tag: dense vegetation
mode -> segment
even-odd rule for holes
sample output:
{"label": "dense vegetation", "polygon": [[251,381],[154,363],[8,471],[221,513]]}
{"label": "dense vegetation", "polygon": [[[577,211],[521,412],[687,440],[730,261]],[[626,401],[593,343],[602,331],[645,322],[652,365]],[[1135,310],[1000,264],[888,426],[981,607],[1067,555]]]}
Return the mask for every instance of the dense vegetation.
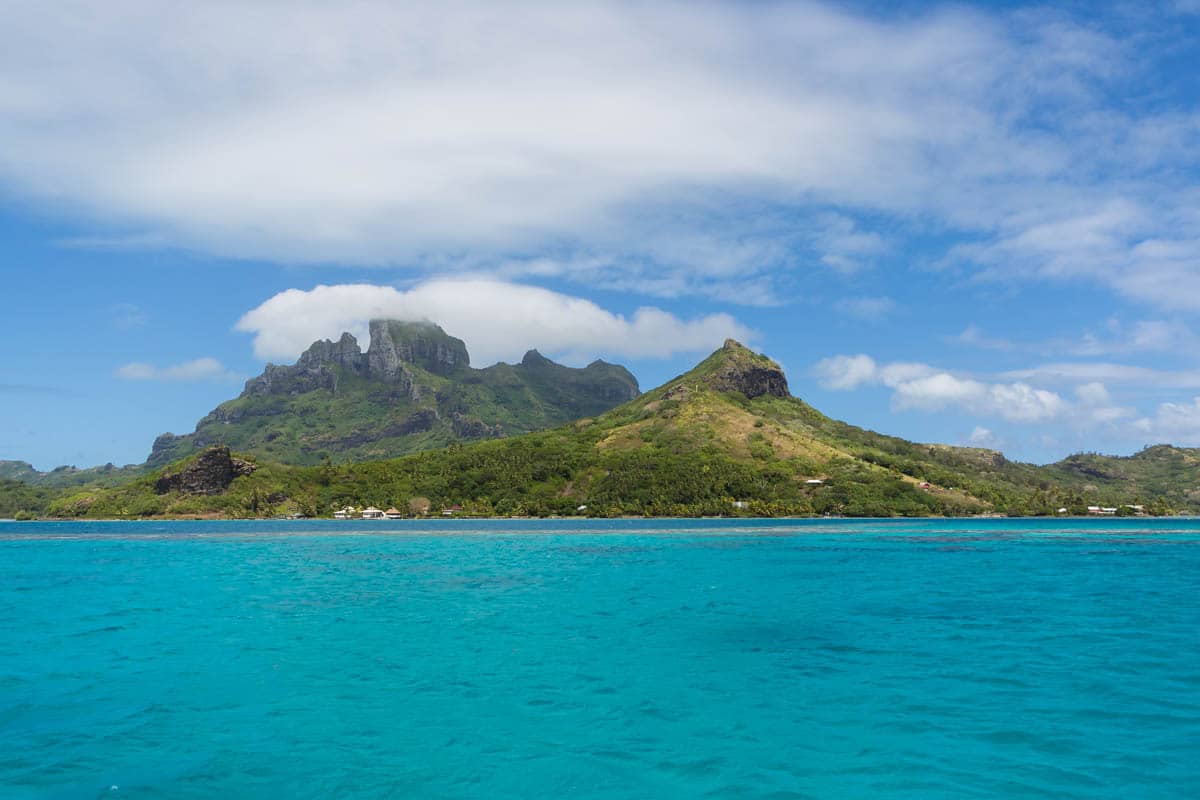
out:
{"label": "dense vegetation", "polygon": [[44,515],[51,501],[61,492],[50,487],[30,485],[19,481],[0,478],[0,518],[9,518],[26,519]]}
{"label": "dense vegetation", "polygon": [[[49,505],[48,512],[56,516],[120,517],[209,515],[255,517],[294,514],[322,517],[343,506],[395,508],[416,515],[454,509],[455,513],[485,515],[837,515],[874,516],[1000,513],[1023,514],[1085,513],[1088,505],[1143,505],[1152,513],[1197,507],[1190,492],[1197,479],[1195,452],[1158,448],[1127,459],[1068,461],[1049,467],[1012,463],[993,451],[911,443],[832,420],[786,392],[786,382],[774,363],[731,342],[689,373],[607,413],[542,432],[427,451],[392,460],[287,466],[251,456],[258,468],[215,495],[197,495],[160,489],[161,469],[115,489],[90,488],[65,494]],[[186,469],[187,458],[164,471]]]}

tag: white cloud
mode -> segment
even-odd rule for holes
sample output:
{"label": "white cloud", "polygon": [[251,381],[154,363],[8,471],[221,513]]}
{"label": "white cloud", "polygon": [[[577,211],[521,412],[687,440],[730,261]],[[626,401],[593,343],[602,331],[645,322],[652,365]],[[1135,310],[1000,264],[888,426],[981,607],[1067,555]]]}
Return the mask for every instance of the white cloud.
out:
{"label": "white cloud", "polygon": [[926,364],[899,362],[881,365],[866,354],[834,356],[818,362],[813,371],[823,387],[835,390],[851,390],[867,385],[884,385],[892,390],[892,407],[897,410],[912,410],[937,411],[950,407],[957,407],[971,413],[998,417],[1013,422],[1026,423],[1039,422],[1061,416],[1069,409],[1069,404],[1058,393],[1033,387],[1023,382],[989,383],[971,378],[957,376]]}
{"label": "white cloud", "polygon": [[1000,439],[994,432],[987,428],[980,426],[976,426],[967,438],[967,443],[973,446],[990,448],[995,449],[1000,445]]}
{"label": "white cloud", "polygon": [[1115,356],[1145,353],[1189,351],[1196,348],[1198,339],[1187,325],[1178,320],[1148,319],[1127,323],[1115,317],[1106,320],[1100,331],[1088,330],[1078,337],[1066,338],[1042,338],[1036,341],[1020,341],[988,335],[976,324],[969,325],[957,336],[950,337],[948,341],[981,349],[1006,352],[1015,351],[1044,354],[1062,354],[1087,357]]}
{"label": "white cloud", "polygon": [[892,383],[893,395],[893,407],[897,409],[918,409],[930,411],[940,410],[950,405],[960,405],[966,407],[978,405],[987,392],[986,386],[978,381],[956,377],[945,372],[939,372],[930,375]]}
{"label": "white cloud", "polygon": [[1165,388],[1188,389],[1200,388],[1200,370],[1189,369],[1177,370],[1162,370],[1136,365],[1107,362],[1056,362],[1001,373],[1004,378],[1022,380],[1034,380],[1047,383],[1059,383],[1102,382],[1106,384],[1124,384],[1144,388]]}
{"label": "white cloud", "polygon": [[849,274],[857,272],[870,264],[873,259],[886,250],[887,245],[884,240],[878,233],[864,230],[851,218],[841,215],[826,214],[820,217],[821,227],[814,237],[814,243],[822,263],[840,273]]}
{"label": "white cloud", "polygon": [[[1094,196],[1089,207],[1049,209],[1043,212],[1053,218],[1049,221],[1026,221],[1014,217],[999,236],[985,242],[955,247],[951,253],[964,261],[985,266],[984,276],[1000,279],[1022,277],[1049,280],[1073,280],[1101,285],[1137,301],[1170,311],[1200,311],[1200,220],[1185,208],[1197,200],[1194,189],[1164,190],[1161,195],[1135,198]],[[1195,145],[1200,147],[1200,115],[1195,120]]]}
{"label": "white cloud", "polygon": [[895,387],[901,384],[927,378],[939,372],[936,368],[917,362],[890,362],[880,367],[878,373],[880,381],[887,386]]}
{"label": "white cloud", "polygon": [[993,413],[1005,419],[1016,422],[1037,422],[1059,417],[1069,410],[1069,404],[1058,394],[1048,390],[1035,388],[1023,383],[993,384],[988,387],[986,401],[978,408],[984,413]]}
{"label": "white cloud", "polygon": [[350,6],[310,1],[160,4],[144,0],[6,4],[0,60],[0,179],[8,191],[100,221],[98,235],[74,240],[79,246],[184,246],[236,257],[479,270],[481,261],[564,251],[563,273],[658,294],[722,291],[751,276],[732,297],[762,302],[774,271],[821,264],[843,273],[867,268],[913,225],[979,239],[959,254],[1003,274],[1095,279],[1127,295],[1166,306],[1196,308],[1200,284],[1200,227],[1186,193],[1198,136],[1195,115],[1136,116],[1112,110],[1109,81],[1137,57],[1090,19],[1075,25],[1053,12],[990,14],[954,8],[873,18],[830,3],[530,2],[498,7],[482,0],[413,4],[358,0]]}
{"label": "white cloud", "polygon": [[[1147,388],[1200,388],[1200,374],[1181,371],[1176,373],[1126,365],[1098,363],[1074,363],[984,376],[959,374],[926,364],[906,362],[881,363],[866,354],[833,356],[817,363],[811,372],[826,389],[846,391],[875,386],[890,389],[892,410],[937,413],[951,408],[974,416],[994,418],[1022,426],[1038,426],[1053,421],[1053,428],[1043,428],[1042,447],[1057,449],[1069,441],[1074,448],[1094,447],[1099,432],[1111,440],[1134,442],[1150,434],[1158,441],[1172,441],[1182,444],[1200,444],[1200,396],[1192,403],[1160,403],[1153,415],[1139,416],[1138,409],[1114,397],[1105,381],[1121,384],[1123,396]],[[963,442],[996,449],[1006,442],[990,428],[979,424]],[[1031,384],[1030,380],[1060,385],[1069,389],[1069,394]]]}
{"label": "white cloud", "polygon": [[813,373],[824,388],[841,391],[853,390],[877,380],[877,365],[874,359],[864,354],[856,355],[839,355],[823,359],[814,366]]}
{"label": "white cloud", "polygon": [[686,321],[655,307],[639,308],[630,318],[607,311],[590,301],[536,287],[485,279],[456,280],[443,279],[424,282],[406,291],[370,284],[322,285],[310,290],[291,289],[277,294],[242,316],[236,329],[254,334],[254,351],[259,358],[292,361],[315,340],[337,337],[343,330],[353,333],[365,349],[368,342],[367,322],[374,317],[432,321],[466,342],[473,362],[480,365],[502,360],[515,361],[531,347],[572,362],[586,361],[601,355],[638,358],[657,358],[716,349],[727,338],[753,341],[754,333],[727,314],[714,314]]}
{"label": "white cloud", "polygon": [[1191,403],[1178,403],[1166,402],[1159,405],[1154,416],[1140,418],[1133,423],[1133,427],[1139,432],[1157,437],[1161,441],[1168,441],[1183,445],[1200,445],[1200,397],[1194,397]]}
{"label": "white cloud", "polygon": [[949,341],[955,342],[986,350],[1007,351],[1014,349],[1016,345],[1008,339],[986,335],[980,327],[974,324],[969,324],[958,336],[950,337]]}
{"label": "white cloud", "polygon": [[115,371],[118,377],[127,380],[146,380],[190,382],[199,381],[239,381],[239,376],[226,368],[216,359],[211,357],[203,357],[197,359],[165,367],[158,367],[142,362],[131,362],[120,367]]}
{"label": "white cloud", "polygon": [[1102,383],[1096,382],[1092,382],[1076,387],[1075,393],[1081,401],[1089,404],[1100,405],[1109,403],[1111,399],[1110,395],[1106,387]]}
{"label": "white cloud", "polygon": [[1103,333],[1086,332],[1078,341],[1063,341],[1051,343],[1051,349],[1077,356],[1110,356],[1140,353],[1186,351],[1196,348],[1197,338],[1188,326],[1176,320],[1139,320],[1126,325],[1117,319],[1110,319]]}
{"label": "white cloud", "polygon": [[1001,383],[987,384],[976,380],[960,378],[945,372],[894,384],[893,406],[898,409],[915,409],[935,411],[955,405],[969,412],[989,416],[997,416],[1011,422],[1028,423],[1045,421],[1059,416],[1067,410],[1068,404],[1057,393],[1032,387],[1024,383]]}

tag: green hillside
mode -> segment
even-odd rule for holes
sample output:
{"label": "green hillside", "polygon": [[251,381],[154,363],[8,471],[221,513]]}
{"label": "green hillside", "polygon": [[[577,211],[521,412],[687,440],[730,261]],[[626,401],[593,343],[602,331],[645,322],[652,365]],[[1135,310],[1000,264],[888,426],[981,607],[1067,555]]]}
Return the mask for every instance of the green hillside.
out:
{"label": "green hillside", "polygon": [[43,515],[51,502],[60,495],[62,491],[42,486],[35,486],[19,481],[0,478],[0,519],[27,518]]}
{"label": "green hillside", "polygon": [[[315,466],[286,466],[253,456],[240,463],[226,451],[207,451],[116,489],[91,489],[64,496],[50,505],[49,513],[62,516],[135,516],[213,514],[232,516],[268,516],[291,513],[322,517],[345,505],[437,512],[457,507],[455,513],[489,515],[787,515],[830,514],[872,516],[1002,513],[1021,514],[1085,513],[1087,505],[1143,505],[1153,513],[1195,508],[1196,453],[1169,448],[1124,459],[1102,458],[1086,470],[1071,460],[1046,467],[1011,462],[995,451],[910,443],[833,420],[789,394],[785,376],[774,362],[731,341],[691,371],[615,409],[546,431],[423,452],[396,459]],[[224,477],[199,492],[178,488],[209,473]]]}

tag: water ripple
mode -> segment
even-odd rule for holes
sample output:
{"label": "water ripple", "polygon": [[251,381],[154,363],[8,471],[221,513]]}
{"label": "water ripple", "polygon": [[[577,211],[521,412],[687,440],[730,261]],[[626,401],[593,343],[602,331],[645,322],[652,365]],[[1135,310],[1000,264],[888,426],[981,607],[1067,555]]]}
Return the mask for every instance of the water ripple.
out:
{"label": "water ripple", "polygon": [[338,523],[0,524],[0,783],[5,797],[681,797],[762,798],[949,797],[1170,798],[1200,796],[1200,523],[1175,519],[1115,521],[898,520],[429,522],[387,526]]}

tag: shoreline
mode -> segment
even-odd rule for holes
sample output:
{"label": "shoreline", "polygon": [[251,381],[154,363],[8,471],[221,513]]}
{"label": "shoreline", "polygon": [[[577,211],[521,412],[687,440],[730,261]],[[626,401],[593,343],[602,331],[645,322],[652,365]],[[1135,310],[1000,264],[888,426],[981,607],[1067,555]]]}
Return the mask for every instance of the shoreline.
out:
{"label": "shoreline", "polygon": [[261,523],[276,522],[294,522],[303,523],[318,522],[343,524],[349,527],[364,523],[401,525],[417,523],[570,521],[575,522],[642,521],[668,520],[673,521],[762,521],[775,520],[798,521],[919,521],[923,520],[976,521],[1029,520],[1092,521],[1171,519],[1200,519],[1200,514],[1144,515],[1117,516],[1113,515],[994,515],[864,516],[786,516],[764,517],[738,516],[649,516],[633,515],[610,517],[564,516],[504,516],[408,517],[397,519],[337,519],[330,517],[281,518],[267,517],[192,516],[67,518],[53,517],[18,520],[13,518],[0,518],[0,523],[86,523],[247,522]]}

